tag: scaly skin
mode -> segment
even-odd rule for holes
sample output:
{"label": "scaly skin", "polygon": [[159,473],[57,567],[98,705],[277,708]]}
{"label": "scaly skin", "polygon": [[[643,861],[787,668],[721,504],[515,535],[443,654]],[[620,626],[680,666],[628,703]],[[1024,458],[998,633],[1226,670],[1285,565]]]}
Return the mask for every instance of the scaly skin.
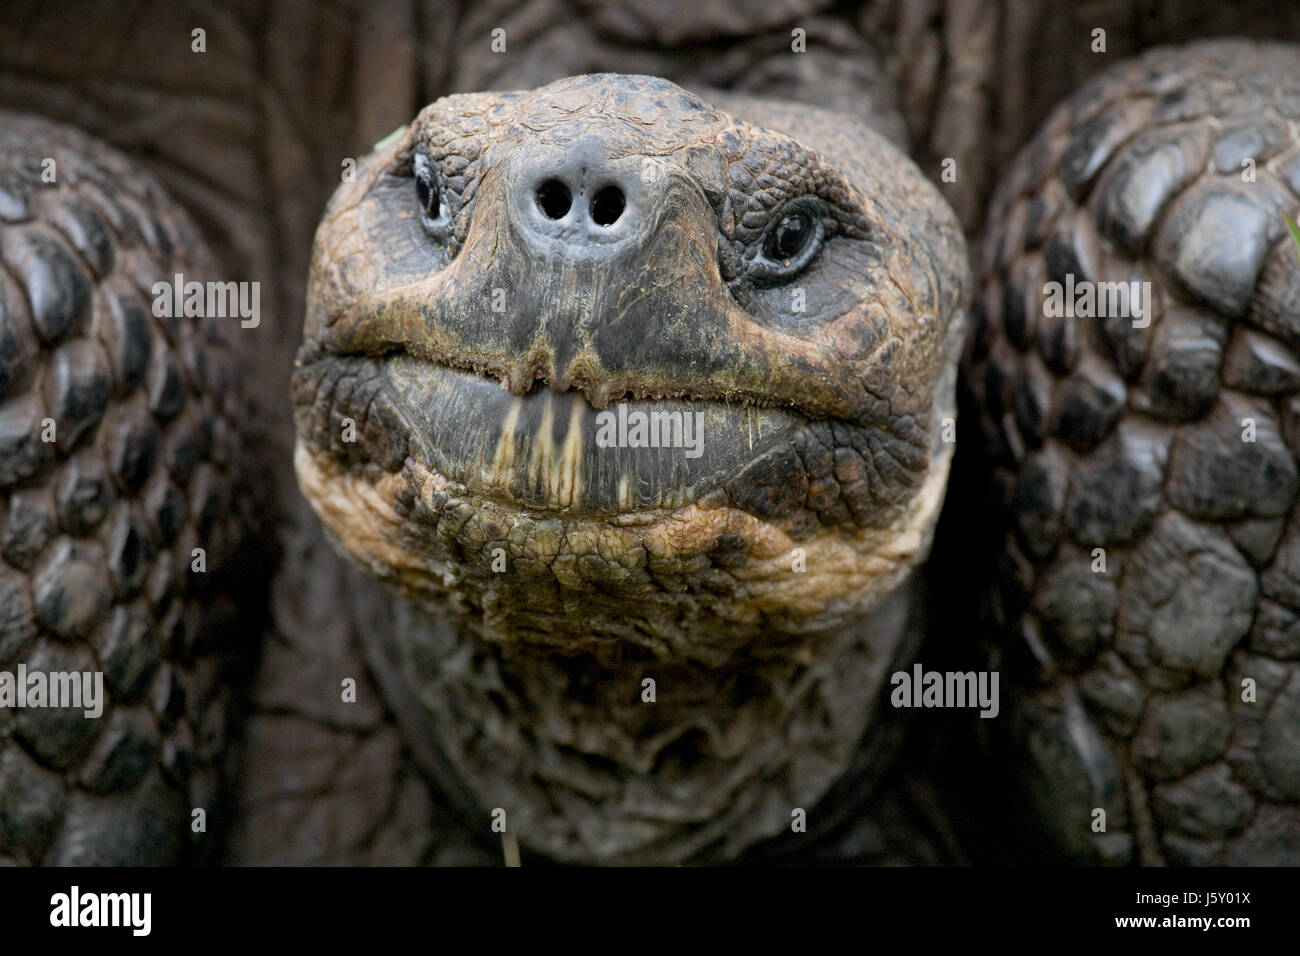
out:
{"label": "scaly skin", "polygon": [[[295,377],[299,482],[324,524],[361,565],[413,602],[393,635],[371,634],[382,680],[424,703],[405,710],[407,738],[431,739],[483,808],[506,807],[524,844],[564,860],[678,861],[713,852],[729,857],[788,826],[792,808],[814,805],[850,764],[905,629],[902,604],[872,618],[926,556],[952,453],[941,426],[950,414],[966,284],[964,245],[954,218],[913,165],[870,130],[816,111],[736,98],[733,107],[771,130],[733,118],[660,79],[602,75],[559,82],[531,93],[459,95],[435,103],[337,192],[317,234],[303,350]],[[634,410],[702,413],[706,443],[696,464],[676,449],[604,449],[594,443],[597,411],[625,399]],[[818,214],[826,237],[784,274],[759,258],[767,234],[792,209]],[[624,190],[626,214],[610,227],[584,225],[585,203],[606,182]],[[571,215],[549,222],[534,201],[538,185],[557,176],[574,185]],[[414,176],[427,164],[435,170],[438,221],[422,224]],[[638,699],[645,676],[659,682],[653,706]]]}
{"label": "scaly skin", "polygon": [[[968,439],[990,456],[1003,558],[984,563],[997,569],[1001,636],[1017,692],[1011,731],[1044,826],[1070,856],[1083,861],[1247,865],[1300,863],[1300,627],[1297,396],[1300,392],[1300,271],[1282,214],[1300,209],[1300,51],[1291,46],[1224,42],[1153,51],[1106,74],[1062,105],[1020,154],[993,206],[982,245],[980,291],[964,376],[982,428]],[[1043,311],[1042,285],[1072,273],[1082,281],[1151,281],[1154,306],[1147,328],[1129,318],[1050,318]],[[1092,829],[1096,808],[1106,811],[1105,833]],[[1243,159],[1254,163],[1253,182],[1243,175]]]}
{"label": "scaly skin", "polygon": [[[0,709],[0,860],[31,864],[161,864],[210,859],[225,815],[218,799],[219,771],[226,762],[233,718],[231,685],[247,679],[238,667],[254,653],[228,595],[242,592],[256,605],[258,588],[240,573],[255,571],[257,560],[246,548],[258,478],[248,448],[249,409],[227,320],[154,317],[151,286],[178,272],[197,282],[216,276],[215,265],[192,222],[153,179],[120,154],[74,128],[0,111],[0,671],[102,671],[107,699],[100,717],[57,708]],[[206,814],[205,827],[190,827],[194,808]],[[205,568],[193,571],[196,548],[204,549]]]}

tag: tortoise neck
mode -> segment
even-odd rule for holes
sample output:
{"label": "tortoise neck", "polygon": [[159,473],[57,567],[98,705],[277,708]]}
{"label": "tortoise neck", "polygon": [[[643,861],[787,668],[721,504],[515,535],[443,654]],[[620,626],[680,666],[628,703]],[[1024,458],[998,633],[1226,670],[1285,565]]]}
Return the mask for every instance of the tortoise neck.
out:
{"label": "tortoise neck", "polygon": [[491,640],[481,615],[462,615],[398,600],[392,626],[372,635],[368,656],[418,764],[455,804],[481,814],[469,824],[489,830],[496,813],[527,848],[565,862],[652,864],[734,858],[754,843],[789,832],[799,810],[809,814],[829,789],[851,771],[866,776],[860,794],[885,770],[897,735],[886,733],[872,716],[889,675],[915,649],[918,589],[909,581],[873,613],[856,618],[831,632],[815,636],[763,633],[723,668],[664,661],[631,650],[621,662],[613,654],[562,654]]}

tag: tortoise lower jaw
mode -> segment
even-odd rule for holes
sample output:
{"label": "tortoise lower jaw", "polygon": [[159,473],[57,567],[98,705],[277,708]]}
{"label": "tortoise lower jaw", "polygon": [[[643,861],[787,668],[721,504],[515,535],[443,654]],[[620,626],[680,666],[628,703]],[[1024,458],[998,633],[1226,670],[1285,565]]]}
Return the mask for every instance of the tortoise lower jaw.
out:
{"label": "tortoise lower jaw", "polygon": [[[396,352],[383,357],[333,355],[306,362],[295,372],[293,387],[298,439],[295,461],[300,487],[338,545],[368,571],[400,593],[442,608],[450,594],[457,607],[480,613],[485,635],[569,652],[611,653],[631,642],[667,658],[720,665],[765,633],[814,634],[846,625],[892,592],[926,552],[947,473],[951,446],[933,444],[926,428],[902,419],[893,431],[804,418],[792,411],[700,400],[635,402],[596,411],[580,393],[541,389],[516,397],[490,379]],[[657,448],[648,435],[653,421],[661,429]]]}
{"label": "tortoise lower jaw", "polygon": [[[477,494],[517,509],[607,517],[677,508],[700,500],[810,423],[795,411],[710,400],[625,400],[596,410],[579,390],[559,392],[543,386],[521,396],[505,391],[496,380],[399,352],[381,357],[329,356],[298,369],[295,384],[300,432],[316,444],[337,445],[333,432],[339,431],[345,458],[358,454],[392,472],[409,457]],[[354,443],[341,434],[349,419],[357,425]]]}
{"label": "tortoise lower jaw", "polygon": [[779,526],[718,500],[612,519],[569,513],[538,513],[488,499],[411,458],[394,474],[355,468],[299,440],[295,452],[295,468],[301,490],[339,549],[398,594],[439,614],[468,615],[488,640],[566,654],[590,653],[613,667],[635,645],[667,661],[721,667],[755,642],[836,632],[867,614],[896,589],[929,547],[928,529],[942,497],[943,467],[918,498],[915,513],[895,528],[846,530],[828,527],[797,541]]}

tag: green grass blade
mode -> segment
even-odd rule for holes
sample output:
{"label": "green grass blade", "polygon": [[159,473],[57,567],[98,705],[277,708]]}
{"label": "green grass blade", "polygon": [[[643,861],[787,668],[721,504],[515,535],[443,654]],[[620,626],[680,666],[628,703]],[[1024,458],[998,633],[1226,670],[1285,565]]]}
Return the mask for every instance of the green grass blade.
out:
{"label": "green grass blade", "polygon": [[1300,225],[1288,215],[1283,213],[1284,218],[1293,239],[1296,245],[1298,255],[1300,255]]}
{"label": "green grass blade", "polygon": [[409,128],[409,124],[405,124],[400,126],[374,144],[373,150],[379,151],[385,148],[398,138],[405,134]]}

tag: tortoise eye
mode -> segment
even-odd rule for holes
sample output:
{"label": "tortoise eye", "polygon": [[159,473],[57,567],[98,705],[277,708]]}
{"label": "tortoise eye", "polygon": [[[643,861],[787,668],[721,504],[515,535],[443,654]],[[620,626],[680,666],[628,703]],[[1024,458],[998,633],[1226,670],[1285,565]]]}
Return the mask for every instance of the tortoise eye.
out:
{"label": "tortoise eye", "polygon": [[814,196],[800,196],[788,202],[772,219],[757,248],[751,254],[747,269],[749,277],[762,282],[782,281],[800,272],[816,255],[827,232],[821,200]]}
{"label": "tortoise eye", "polygon": [[797,258],[808,246],[816,231],[810,216],[805,211],[797,211],[783,217],[771,234],[768,241],[768,248],[764,251],[768,258],[783,263]]}
{"label": "tortoise eye", "polygon": [[421,209],[428,218],[433,219],[438,218],[440,199],[439,192],[436,185],[433,181],[431,172],[427,167],[417,171],[415,178],[416,193]]}

